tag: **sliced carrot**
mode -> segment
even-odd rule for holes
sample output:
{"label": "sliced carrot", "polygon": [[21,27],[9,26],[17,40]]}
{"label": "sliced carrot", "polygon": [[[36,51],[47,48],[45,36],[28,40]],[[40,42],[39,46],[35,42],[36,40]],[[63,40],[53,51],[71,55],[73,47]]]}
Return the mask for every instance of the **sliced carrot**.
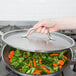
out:
{"label": "sliced carrot", "polygon": [[53,67],[54,65],[55,67],[59,65],[55,63],[53,63]]}
{"label": "sliced carrot", "polygon": [[37,69],[31,74],[35,75],[37,71]]}
{"label": "sliced carrot", "polygon": [[63,66],[59,65],[59,68],[62,69],[62,67]]}
{"label": "sliced carrot", "polygon": [[58,56],[60,54],[50,54],[50,56]]}
{"label": "sliced carrot", "polygon": [[40,73],[38,72],[35,72],[31,74],[35,75],[40,75]]}
{"label": "sliced carrot", "polygon": [[28,55],[25,56],[28,57]]}
{"label": "sliced carrot", "polygon": [[11,57],[14,57],[14,55],[11,55]]}
{"label": "sliced carrot", "polygon": [[31,74],[36,75],[34,74],[40,75],[42,70],[39,70],[37,69]]}
{"label": "sliced carrot", "polygon": [[42,59],[39,59],[39,64],[42,64]]}
{"label": "sliced carrot", "polygon": [[10,53],[8,56],[9,60],[11,57]]}
{"label": "sliced carrot", "polygon": [[31,64],[31,63],[26,64],[28,65],[29,68]]}
{"label": "sliced carrot", "polygon": [[35,59],[33,57],[33,61],[34,67],[37,67]]}
{"label": "sliced carrot", "polygon": [[63,55],[63,56],[67,61],[68,58],[67,57]]}
{"label": "sliced carrot", "polygon": [[69,61],[71,59],[69,59],[65,56],[63,55],[64,58]]}
{"label": "sliced carrot", "polygon": [[14,55],[14,51],[10,51],[10,55]]}
{"label": "sliced carrot", "polygon": [[63,60],[59,60],[59,63],[60,65],[64,65],[64,61]]}
{"label": "sliced carrot", "polygon": [[19,71],[21,72],[22,70],[20,67]]}
{"label": "sliced carrot", "polygon": [[15,56],[12,56],[14,55],[9,54],[8,57],[9,59]]}
{"label": "sliced carrot", "polygon": [[42,67],[44,71],[45,70],[47,73],[48,74],[52,73],[45,67],[46,66],[40,65],[41,69]]}

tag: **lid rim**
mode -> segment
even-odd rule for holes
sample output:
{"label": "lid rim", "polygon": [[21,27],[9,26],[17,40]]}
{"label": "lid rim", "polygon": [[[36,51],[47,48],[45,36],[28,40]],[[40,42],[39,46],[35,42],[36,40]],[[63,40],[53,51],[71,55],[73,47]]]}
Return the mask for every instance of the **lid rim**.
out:
{"label": "lid rim", "polygon": [[7,32],[2,35],[2,40],[8,45],[14,48],[16,48],[20,49],[24,51],[25,50],[32,52],[46,52],[44,53],[51,52],[59,51],[63,50],[68,49],[74,46],[75,45],[75,41],[70,37],[60,33],[56,32],[53,34],[59,35],[63,37],[67,38],[67,40],[71,40],[72,43],[71,44],[69,47],[67,47],[64,49],[52,50],[53,51],[48,50],[42,51],[44,50],[38,50],[40,51],[36,50],[25,49],[19,48],[21,47],[16,47],[12,45],[11,45],[8,43],[7,42],[4,38],[5,35],[6,37],[6,35],[14,32],[18,32],[27,31],[27,29],[22,29],[24,30],[16,30]]}

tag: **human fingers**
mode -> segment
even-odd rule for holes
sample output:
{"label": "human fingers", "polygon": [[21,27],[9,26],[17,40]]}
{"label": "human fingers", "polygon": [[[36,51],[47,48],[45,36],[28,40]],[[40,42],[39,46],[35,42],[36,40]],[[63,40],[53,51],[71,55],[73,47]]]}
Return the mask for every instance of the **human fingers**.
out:
{"label": "human fingers", "polygon": [[44,27],[42,28],[40,33],[45,33],[46,27]]}
{"label": "human fingers", "polygon": [[31,34],[34,32],[41,32],[42,27],[40,27],[35,30],[37,31],[31,30],[30,33]]}
{"label": "human fingers", "polygon": [[48,33],[48,29],[47,28],[44,32],[46,35]]}
{"label": "human fingers", "polygon": [[33,28],[37,29],[38,28],[44,26],[45,23],[42,21],[38,22],[37,24],[35,24]]}
{"label": "human fingers", "polygon": [[40,28],[36,29],[37,30],[35,31],[40,33],[42,29],[42,27],[38,27]]}

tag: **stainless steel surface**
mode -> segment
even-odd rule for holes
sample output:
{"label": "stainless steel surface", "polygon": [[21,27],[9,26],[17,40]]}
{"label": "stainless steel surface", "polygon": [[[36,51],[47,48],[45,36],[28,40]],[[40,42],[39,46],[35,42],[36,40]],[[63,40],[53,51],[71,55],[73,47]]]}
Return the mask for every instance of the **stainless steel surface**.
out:
{"label": "stainless steel surface", "polygon": [[[5,35],[2,35],[2,40],[7,44],[11,46],[25,51],[25,50],[35,52],[49,52],[56,51],[60,51],[64,49],[70,48],[70,47],[74,46],[75,43],[73,39],[67,36],[56,32],[52,34],[51,33],[51,37],[55,38],[55,40],[49,40],[48,36],[46,35],[48,34],[43,34],[45,35],[38,33],[34,33],[27,38],[22,38],[22,35],[25,35],[27,31],[26,29],[25,30],[21,30],[11,31],[3,34]],[[61,43],[62,41],[62,45]]]}
{"label": "stainless steel surface", "polygon": [[[30,28],[26,33],[25,35],[22,35],[22,38],[27,38],[30,34],[31,31],[36,32],[36,29],[32,28]],[[50,35],[50,33],[46,34],[48,35],[49,40],[54,40]]]}
{"label": "stainless steel surface", "polygon": [[3,34],[3,32],[1,30],[0,33],[1,37]]}
{"label": "stainless steel surface", "polygon": [[27,38],[30,34],[31,31],[35,31],[34,32],[37,30],[33,28],[29,28],[31,29],[27,30],[26,34],[21,36],[23,37],[21,38]]}
{"label": "stainless steel surface", "polygon": [[54,40],[55,42],[55,38],[51,37],[50,31],[49,33],[48,31],[48,36],[49,40]]}

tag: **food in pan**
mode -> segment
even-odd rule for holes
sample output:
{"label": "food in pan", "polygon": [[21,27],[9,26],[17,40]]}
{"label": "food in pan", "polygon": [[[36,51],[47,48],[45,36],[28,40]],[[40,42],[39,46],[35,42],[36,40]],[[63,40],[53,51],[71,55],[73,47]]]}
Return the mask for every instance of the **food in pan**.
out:
{"label": "food in pan", "polygon": [[70,60],[66,55],[66,50],[60,52],[46,53],[38,53],[34,52],[24,51],[18,49],[13,51],[11,50],[8,56],[10,63],[13,67],[15,69],[23,73],[27,74],[38,75],[49,74],[54,73],[58,71],[63,68],[64,65]]}

